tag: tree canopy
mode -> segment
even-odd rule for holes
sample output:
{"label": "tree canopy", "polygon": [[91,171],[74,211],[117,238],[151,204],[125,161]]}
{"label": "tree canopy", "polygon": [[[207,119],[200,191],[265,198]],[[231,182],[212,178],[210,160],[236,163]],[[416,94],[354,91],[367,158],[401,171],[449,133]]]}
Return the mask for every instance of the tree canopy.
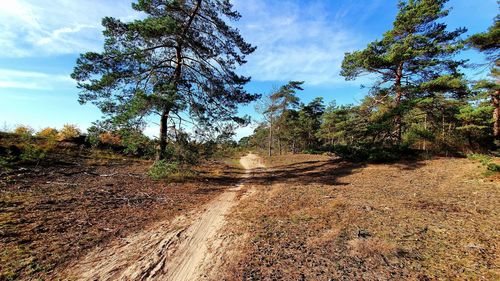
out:
{"label": "tree canopy", "polygon": [[468,41],[470,46],[486,54],[489,62],[488,64],[491,65],[490,73],[493,80],[484,79],[479,81],[475,84],[475,88],[484,91],[487,96],[491,97],[491,103],[494,109],[493,112],[493,134],[498,146],[500,141],[500,38],[500,16],[497,16],[494,21],[493,25],[485,32],[476,34],[470,37]]}
{"label": "tree canopy", "polygon": [[210,126],[214,120],[235,121],[243,121],[235,117],[237,105],[247,103],[256,99],[259,95],[247,93],[243,87],[251,78],[236,74],[236,67],[246,63],[245,57],[256,49],[245,41],[236,29],[228,25],[225,20],[238,20],[240,15],[228,0],[140,0],[132,4],[133,9],[143,13],[145,18],[128,22],[109,17],[103,19],[105,41],[103,53],[89,52],[81,55],[76,64],[72,77],[78,82],[78,86],[82,91],[80,95],[80,103],[92,102],[117,125],[142,125],[147,116],[157,113],[160,117],[160,146],[159,157],[162,158],[167,144],[167,122],[173,118],[181,118],[183,112],[202,126]]}
{"label": "tree canopy", "polygon": [[462,75],[459,71],[459,67],[465,63],[461,60],[456,60],[452,57],[464,47],[460,35],[465,32],[466,28],[460,28],[453,31],[447,31],[445,23],[438,21],[449,14],[444,7],[447,0],[409,0],[399,2],[399,11],[393,24],[393,28],[385,33],[382,39],[369,43],[366,49],[346,54],[343,61],[341,75],[348,80],[353,80],[364,74],[372,74],[379,77],[371,89],[374,94],[391,97],[394,105],[395,117],[394,139],[401,140],[401,110],[400,105],[403,99],[410,100],[417,96],[428,95],[438,91],[465,91]]}

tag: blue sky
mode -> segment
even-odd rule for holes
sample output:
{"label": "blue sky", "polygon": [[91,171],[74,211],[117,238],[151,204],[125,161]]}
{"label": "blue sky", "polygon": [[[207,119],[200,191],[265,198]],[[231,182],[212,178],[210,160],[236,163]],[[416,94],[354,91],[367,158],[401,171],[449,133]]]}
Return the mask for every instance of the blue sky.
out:
{"label": "blue sky", "polygon": [[[19,124],[26,124],[36,129],[49,126],[59,128],[66,123],[76,124],[84,129],[100,117],[99,111],[92,105],[80,105],[77,101],[78,91],[69,76],[79,53],[100,50],[103,42],[100,25],[101,17],[112,16],[127,20],[139,17],[130,7],[130,0],[11,0],[0,3],[0,128],[11,128]],[[253,80],[247,87],[250,92],[267,93],[274,87],[292,80],[305,80],[305,90],[298,95],[305,103],[318,96],[323,96],[326,102],[336,100],[338,104],[355,103],[363,98],[367,90],[360,88],[362,81],[346,82],[339,75],[341,61],[345,52],[364,48],[366,44],[380,37],[384,31],[390,29],[397,10],[396,6],[397,0],[319,0],[315,1],[297,0],[235,0],[234,4],[243,17],[236,25],[247,40],[258,47],[256,52],[247,58],[249,63],[240,69],[240,73],[252,76]],[[468,34],[485,31],[499,11],[496,0],[450,0],[448,6],[453,7],[450,14],[445,20],[450,29],[464,26],[469,29]],[[473,51],[466,51],[462,56],[474,62],[482,62],[483,56]],[[258,118],[252,104],[241,108],[240,112]],[[252,127],[238,130],[238,137],[251,133]],[[148,135],[155,135],[157,131],[156,125],[152,124],[147,130]],[[476,75],[478,70],[468,70],[469,74]]]}

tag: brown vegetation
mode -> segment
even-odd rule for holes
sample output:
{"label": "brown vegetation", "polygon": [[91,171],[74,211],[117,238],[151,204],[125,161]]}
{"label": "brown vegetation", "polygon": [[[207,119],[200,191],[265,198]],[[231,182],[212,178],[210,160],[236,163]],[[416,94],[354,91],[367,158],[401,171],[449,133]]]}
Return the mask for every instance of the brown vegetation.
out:
{"label": "brown vegetation", "polygon": [[235,235],[247,237],[246,242],[241,245],[239,258],[234,261],[227,272],[230,280],[335,280],[429,280],[440,279],[495,280],[500,278],[499,262],[500,220],[499,208],[500,194],[498,180],[484,177],[484,168],[476,162],[466,159],[443,158],[425,161],[402,162],[395,164],[353,164],[323,156],[301,155],[267,158],[267,164],[274,164],[274,169],[254,175],[253,185],[258,191],[254,196],[242,201],[232,218],[231,226],[228,230]]}
{"label": "brown vegetation", "polygon": [[[227,164],[219,162],[207,163],[196,169],[197,178],[178,182],[153,181],[145,174],[152,162],[128,158],[108,152],[96,150],[88,151],[77,147],[57,144],[43,160],[37,163],[21,163],[7,169],[0,166],[0,280],[31,279],[38,277],[49,280],[56,270],[63,268],[65,264],[78,258],[97,245],[103,246],[115,238],[123,237],[157,221],[168,221],[176,216],[208,201],[223,190],[239,176],[239,172]],[[0,140],[0,146],[10,147],[12,139],[4,138]]]}

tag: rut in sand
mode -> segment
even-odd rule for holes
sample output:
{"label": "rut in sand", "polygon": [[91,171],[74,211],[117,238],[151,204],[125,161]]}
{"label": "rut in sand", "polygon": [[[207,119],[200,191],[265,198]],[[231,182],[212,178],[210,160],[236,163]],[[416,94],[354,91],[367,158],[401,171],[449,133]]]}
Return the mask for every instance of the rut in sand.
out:
{"label": "rut in sand", "polygon": [[[204,206],[203,211],[176,218],[173,222],[165,223],[160,223],[149,229],[133,235],[106,248],[95,250],[81,260],[68,271],[68,277],[74,277],[80,280],[199,280],[210,278],[206,275],[210,268],[218,264],[218,254],[225,252],[223,248],[228,246],[223,242],[224,238],[218,232],[224,226],[226,221],[225,217],[237,203],[237,193],[244,185],[244,179],[241,183],[226,191],[208,204]],[[246,169],[245,177],[248,178],[252,169],[264,167],[260,158],[252,153],[240,158],[240,163]]]}

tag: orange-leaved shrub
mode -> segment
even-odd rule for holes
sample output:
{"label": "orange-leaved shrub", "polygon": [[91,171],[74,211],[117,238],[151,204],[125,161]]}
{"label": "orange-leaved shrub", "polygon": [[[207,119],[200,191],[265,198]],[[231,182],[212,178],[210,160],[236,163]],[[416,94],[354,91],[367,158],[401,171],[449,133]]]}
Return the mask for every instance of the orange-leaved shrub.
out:
{"label": "orange-leaved shrub", "polygon": [[16,134],[22,136],[27,136],[29,137],[33,135],[34,131],[31,127],[23,125],[18,125],[14,130],[14,134]]}
{"label": "orange-leaved shrub", "polygon": [[69,139],[77,137],[81,135],[81,131],[80,130],[76,125],[70,124],[65,124],[58,134],[58,140],[62,141],[63,140],[69,140]]}
{"label": "orange-leaved shrub", "polygon": [[58,131],[56,129],[49,127],[48,127],[39,131],[36,135],[39,137],[51,140],[56,139],[58,135]]}
{"label": "orange-leaved shrub", "polygon": [[99,140],[102,144],[113,145],[117,145],[115,146],[121,145],[122,141],[120,135],[109,132],[104,132],[99,135]]}

